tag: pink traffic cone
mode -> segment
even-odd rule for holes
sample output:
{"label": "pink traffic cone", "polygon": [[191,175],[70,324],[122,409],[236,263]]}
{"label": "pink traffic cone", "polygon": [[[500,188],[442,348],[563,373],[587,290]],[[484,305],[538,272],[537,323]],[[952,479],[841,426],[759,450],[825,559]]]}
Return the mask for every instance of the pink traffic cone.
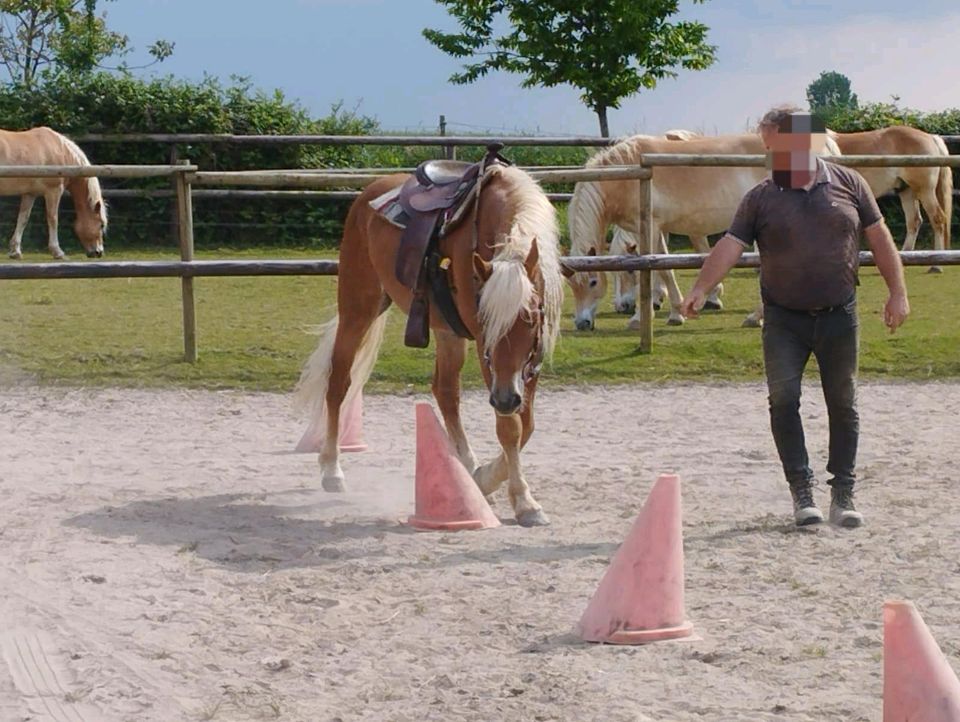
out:
{"label": "pink traffic cone", "polygon": [[[362,424],[363,408],[362,391],[354,395],[342,409],[339,421],[339,448],[341,452],[359,452],[364,451],[368,448],[363,439]],[[313,419],[295,447],[295,453],[319,453],[322,449],[326,431],[326,412],[325,408],[318,418]]]}
{"label": "pink traffic cone", "polygon": [[690,636],[694,627],[685,620],[684,601],[684,572],[682,538],[680,480],[676,474],[660,474],[628,536],[615,555],[579,623],[577,631],[584,640],[617,644],[637,644]]}
{"label": "pink traffic cone", "polygon": [[500,527],[500,522],[493,512],[468,471],[459,460],[430,403],[419,401],[416,405],[417,445],[415,491],[415,514],[407,520],[411,526],[426,530],[461,530]]}
{"label": "pink traffic cone", "polygon": [[883,695],[883,722],[960,722],[960,681],[912,602],[904,601],[889,601],[884,604]]}

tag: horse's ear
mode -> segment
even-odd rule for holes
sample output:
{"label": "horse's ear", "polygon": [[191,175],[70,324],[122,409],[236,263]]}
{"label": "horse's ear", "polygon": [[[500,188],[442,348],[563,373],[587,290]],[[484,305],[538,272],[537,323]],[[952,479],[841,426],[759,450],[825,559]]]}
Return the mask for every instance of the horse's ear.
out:
{"label": "horse's ear", "polygon": [[478,254],[474,252],[473,261],[474,271],[484,284],[490,277],[492,273],[492,265],[490,262],[486,261]]}
{"label": "horse's ear", "polygon": [[626,248],[628,254],[632,255],[636,255],[638,247],[637,244],[628,244]]}
{"label": "horse's ear", "polygon": [[533,279],[534,275],[539,259],[539,253],[537,240],[535,237],[531,243],[530,250],[524,262],[524,266],[528,277]]}
{"label": "horse's ear", "polygon": [[590,248],[587,253],[587,255],[592,257],[597,255],[597,252],[595,247],[590,247]]}
{"label": "horse's ear", "polygon": [[96,215],[100,215],[102,208],[102,202],[98,200],[98,201],[94,204],[93,211]]}

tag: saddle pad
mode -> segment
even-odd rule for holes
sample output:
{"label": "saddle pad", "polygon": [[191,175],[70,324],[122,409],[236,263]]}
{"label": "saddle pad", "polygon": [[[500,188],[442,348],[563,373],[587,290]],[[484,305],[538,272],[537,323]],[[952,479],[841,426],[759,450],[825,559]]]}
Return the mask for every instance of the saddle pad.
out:
{"label": "saddle pad", "polygon": [[[411,220],[399,200],[402,186],[390,190],[369,202],[370,207],[387,221],[398,228],[405,229]],[[471,202],[477,190],[475,185],[467,194],[457,207],[441,213],[441,224],[440,235],[443,236],[460,222],[465,214],[472,206]]]}

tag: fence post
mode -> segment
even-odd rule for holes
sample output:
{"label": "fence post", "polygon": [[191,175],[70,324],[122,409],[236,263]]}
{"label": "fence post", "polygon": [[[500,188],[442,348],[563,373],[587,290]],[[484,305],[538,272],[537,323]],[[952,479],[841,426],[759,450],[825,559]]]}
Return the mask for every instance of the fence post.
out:
{"label": "fence post", "polygon": [[[640,344],[637,350],[644,355],[652,352],[653,326],[653,319],[654,315],[652,297],[651,270],[647,268],[639,271],[639,291],[637,301],[637,310],[640,316]],[[648,255],[653,252],[654,238],[654,230],[652,212],[652,178],[643,178],[639,180],[638,255]]]}
{"label": "fence post", "polygon": [[[450,159],[456,159],[456,146],[444,145],[442,148],[445,158]],[[445,115],[441,114],[439,118],[439,136],[446,136],[446,120]]]}
{"label": "fence post", "polygon": [[[191,187],[185,171],[177,171],[175,177],[180,253],[182,261],[192,261],[194,257],[194,244]],[[189,363],[195,363],[198,357],[197,350],[196,315],[193,277],[181,277],[184,344],[184,360]],[[189,160],[178,160],[176,165],[189,165]]]}

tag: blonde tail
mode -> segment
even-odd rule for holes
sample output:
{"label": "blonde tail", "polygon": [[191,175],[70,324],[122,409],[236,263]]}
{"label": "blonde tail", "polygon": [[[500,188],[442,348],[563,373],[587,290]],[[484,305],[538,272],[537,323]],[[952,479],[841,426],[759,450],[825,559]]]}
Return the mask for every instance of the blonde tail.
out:
{"label": "blonde tail", "polygon": [[[936,193],[938,202],[945,215],[944,250],[951,250],[951,236],[953,189],[952,167],[940,167]],[[938,135],[932,135],[943,155],[949,155],[949,151],[943,139]]]}
{"label": "blonde tail", "polygon": [[[304,366],[294,392],[293,403],[296,410],[310,416],[313,420],[322,422],[335,342],[340,318],[336,317],[321,327],[321,337],[317,346]],[[344,408],[360,392],[371,374],[378,356],[383,337],[388,313],[384,312],[374,320],[363,339],[355,357],[351,370],[351,383],[344,402]]]}

